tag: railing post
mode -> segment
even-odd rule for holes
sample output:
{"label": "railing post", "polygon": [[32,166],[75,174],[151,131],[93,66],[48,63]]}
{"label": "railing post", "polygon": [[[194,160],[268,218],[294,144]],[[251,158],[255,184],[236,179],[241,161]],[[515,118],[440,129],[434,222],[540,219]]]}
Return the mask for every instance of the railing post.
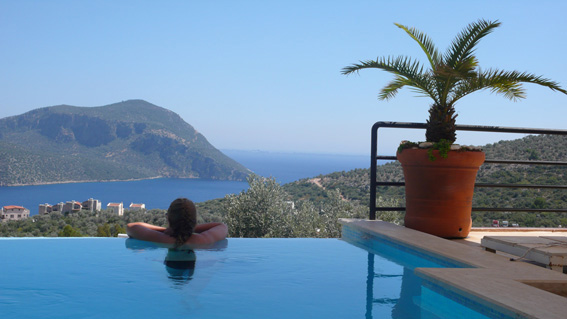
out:
{"label": "railing post", "polygon": [[377,183],[376,177],[377,171],[377,131],[381,123],[382,122],[377,122],[372,126],[371,133],[371,152],[370,175],[370,191],[369,220],[376,220],[376,195],[377,187],[376,183]]}

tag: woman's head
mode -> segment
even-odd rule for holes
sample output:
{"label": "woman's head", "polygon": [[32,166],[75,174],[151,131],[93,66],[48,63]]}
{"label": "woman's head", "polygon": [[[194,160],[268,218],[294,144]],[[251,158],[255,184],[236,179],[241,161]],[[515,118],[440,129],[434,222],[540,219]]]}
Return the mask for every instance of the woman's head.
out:
{"label": "woman's head", "polygon": [[197,223],[196,207],[192,201],[185,198],[178,198],[171,203],[167,212],[167,218],[172,234],[176,241],[176,246],[181,246],[189,239],[192,234]]}

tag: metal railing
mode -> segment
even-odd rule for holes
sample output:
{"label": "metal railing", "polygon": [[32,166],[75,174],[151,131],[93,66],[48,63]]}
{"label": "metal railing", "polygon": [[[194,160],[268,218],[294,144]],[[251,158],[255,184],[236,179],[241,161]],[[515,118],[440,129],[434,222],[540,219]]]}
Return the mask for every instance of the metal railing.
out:
{"label": "metal railing", "polygon": [[[377,122],[372,126],[371,137],[371,156],[370,179],[370,206],[369,219],[376,220],[376,211],[405,211],[405,207],[376,207],[377,186],[393,186],[398,187],[405,186],[405,182],[382,182],[377,180],[377,160],[396,160],[396,156],[382,156],[378,155],[378,128],[426,129],[426,123],[386,122]],[[456,125],[456,131],[496,132],[501,133],[536,134],[567,135],[567,130],[541,129],[491,126]],[[474,187],[493,188],[525,188],[548,189],[567,189],[567,185],[543,185],[521,184],[512,184],[476,183]],[[516,212],[567,212],[567,209],[543,209],[500,207],[473,207],[472,211]],[[528,165],[552,165],[567,166],[567,162],[552,161],[518,160],[508,160],[486,159],[484,164],[505,164]]]}

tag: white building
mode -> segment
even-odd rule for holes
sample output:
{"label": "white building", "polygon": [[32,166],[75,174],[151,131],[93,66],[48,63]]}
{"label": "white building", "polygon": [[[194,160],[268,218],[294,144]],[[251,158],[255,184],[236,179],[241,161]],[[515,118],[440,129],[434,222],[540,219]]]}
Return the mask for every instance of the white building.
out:
{"label": "white building", "polygon": [[120,216],[124,215],[123,214],[123,204],[122,202],[120,203],[109,203],[107,206],[107,210],[112,212]]}
{"label": "white building", "polygon": [[145,210],[146,208],[144,203],[131,203],[129,206],[129,210],[132,211],[138,211]]}
{"label": "white building", "polygon": [[83,209],[86,210],[93,212],[96,211],[100,211],[101,209],[101,202],[92,198],[91,198],[82,203]]}
{"label": "white building", "polygon": [[295,209],[295,205],[294,201],[287,201],[285,202],[292,210]]}
{"label": "white building", "polygon": [[7,206],[4,206],[1,211],[0,218],[2,221],[19,220],[25,219],[29,217],[29,210],[21,206],[11,205]]}

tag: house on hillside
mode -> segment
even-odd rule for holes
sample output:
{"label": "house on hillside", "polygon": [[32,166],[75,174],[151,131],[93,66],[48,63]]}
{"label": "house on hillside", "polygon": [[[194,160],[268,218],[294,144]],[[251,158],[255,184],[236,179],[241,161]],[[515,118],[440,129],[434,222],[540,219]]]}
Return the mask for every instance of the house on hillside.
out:
{"label": "house on hillside", "polygon": [[78,212],[82,209],[82,205],[80,202],[73,200],[72,201],[68,201],[64,204],[62,209],[62,213],[74,213]]}
{"label": "house on hillside", "polygon": [[87,210],[92,212],[101,210],[101,202],[92,198],[90,198],[82,203],[83,209],[83,210]]}
{"label": "house on hillside", "polygon": [[52,212],[70,213],[74,213],[83,210],[87,210],[92,212],[101,210],[101,201],[90,198],[82,203],[74,200],[63,203],[61,202],[53,206],[47,203],[39,205],[39,214],[42,215],[48,214]]}
{"label": "house on hillside", "polygon": [[53,210],[53,206],[47,203],[43,204],[39,204],[39,208],[38,211],[39,215],[43,215],[51,213]]}
{"label": "house on hillside", "polygon": [[123,215],[123,204],[122,202],[120,203],[109,203],[107,206],[107,210],[121,216]]}
{"label": "house on hillside", "polygon": [[131,203],[129,206],[129,211],[138,211],[145,210],[146,208],[144,203]]}
{"label": "house on hillside", "polygon": [[65,203],[61,202],[52,206],[52,210],[50,211],[55,212],[62,212],[64,204]]}
{"label": "house on hillside", "polygon": [[27,209],[21,206],[11,205],[7,206],[4,206],[1,211],[0,218],[2,221],[19,220],[25,219],[29,217],[29,213],[30,213],[29,209]]}

